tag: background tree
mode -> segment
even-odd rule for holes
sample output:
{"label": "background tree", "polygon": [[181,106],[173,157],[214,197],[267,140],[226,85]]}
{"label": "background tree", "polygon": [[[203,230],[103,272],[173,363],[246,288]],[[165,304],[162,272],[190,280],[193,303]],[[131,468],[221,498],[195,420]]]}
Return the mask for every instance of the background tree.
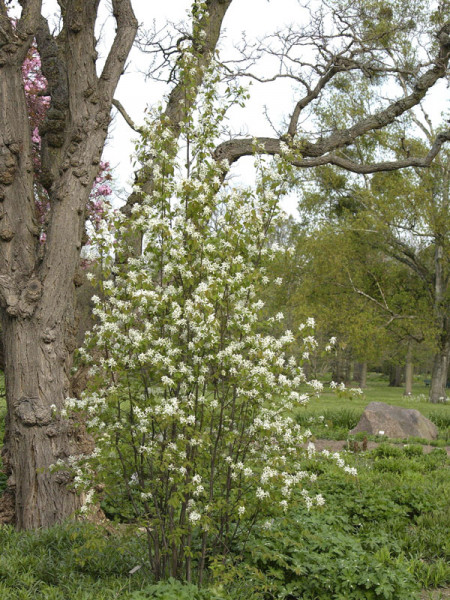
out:
{"label": "background tree", "polygon": [[[372,195],[379,200],[374,205],[378,213],[380,237],[383,241],[386,254],[407,267],[411,277],[421,282],[427,299],[429,320],[434,326],[434,353],[430,391],[430,400],[435,403],[443,401],[446,397],[446,387],[450,354],[450,226],[449,194],[450,176],[450,156],[446,150],[428,171],[396,174],[387,178],[379,175],[372,182]],[[408,146],[421,143],[414,140],[405,141],[405,152],[409,151]]]}
{"label": "background tree", "polygon": [[[348,270],[348,281],[356,294],[371,300],[391,321],[403,318],[400,339],[428,340],[434,351],[430,400],[437,403],[445,398],[449,350],[448,320],[449,316],[449,206],[448,201],[449,179],[449,156],[445,149],[428,170],[416,168],[390,173],[379,173],[358,178],[344,174],[329,166],[317,170],[303,189],[301,207],[316,219],[332,220],[334,227],[350,239],[356,236],[358,245],[368,247],[378,264],[376,280],[379,289],[372,290],[362,282],[356,283],[352,278],[353,267]],[[368,159],[375,154],[390,152],[401,158],[424,146],[424,138],[431,140],[436,133],[427,114],[423,111],[423,120],[418,119],[414,114],[370,139],[360,141],[350,153]],[[364,88],[356,100],[356,94],[340,102],[334,93],[330,96],[330,106],[319,113],[324,125],[337,120],[342,121],[351,118],[355,112],[364,112],[369,99]],[[333,269],[335,255],[329,257],[329,267]],[[340,108],[338,116],[334,111],[337,102]],[[370,259],[366,267],[369,275]],[[405,329],[405,319],[410,321]]]}

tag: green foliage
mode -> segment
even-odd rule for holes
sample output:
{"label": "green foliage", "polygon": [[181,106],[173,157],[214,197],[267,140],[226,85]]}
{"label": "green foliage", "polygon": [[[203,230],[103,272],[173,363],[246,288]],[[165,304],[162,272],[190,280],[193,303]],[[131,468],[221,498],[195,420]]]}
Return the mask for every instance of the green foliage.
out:
{"label": "green foliage", "polygon": [[0,599],[5,600],[109,600],[118,596],[119,592],[141,586],[146,573],[138,572],[131,579],[128,572],[137,564],[141,564],[145,547],[140,539],[133,535],[124,535],[117,532],[113,535],[109,535],[101,528],[86,524],[71,523],[44,531],[26,532],[16,532],[13,528],[5,526],[0,528]]}
{"label": "green foliage", "polygon": [[447,411],[440,411],[438,412],[432,411],[428,414],[428,418],[438,427],[439,431],[439,437],[444,439],[449,442],[450,438],[450,413],[447,409]]}
{"label": "green foliage", "polygon": [[144,534],[136,535],[135,528],[124,527],[108,533],[101,527],[78,523],[39,532],[19,533],[8,527],[0,528],[0,599],[5,600],[114,600],[272,600],[276,598],[290,600],[369,600],[414,600],[417,589],[450,585],[448,562],[450,558],[449,461],[445,450],[437,449],[426,455],[418,445],[402,447],[384,443],[373,451],[348,455],[348,462],[358,468],[358,480],[353,479],[327,461],[320,466],[320,489],[326,500],[325,506],[308,511],[299,507],[271,520],[269,530],[259,525],[246,541],[237,539],[227,557],[218,555],[209,561],[203,587],[172,580],[155,583],[144,566],[130,577],[129,571],[145,562],[146,544]]}
{"label": "green foliage", "polygon": [[[229,580],[247,581],[244,594],[236,583],[235,598],[299,598],[303,600],[318,598],[390,598],[394,600],[414,598],[419,586],[430,587],[448,584],[449,576],[445,563],[449,548],[448,483],[443,472],[449,467],[445,452],[438,450],[427,456],[414,451],[383,445],[377,451],[356,457],[360,475],[356,483],[346,481],[336,472],[328,469],[328,476],[322,476],[322,488],[327,501],[320,513],[291,512],[284,520],[275,520],[269,533],[260,529],[252,539],[240,564],[228,572]],[[390,461],[396,464],[402,464],[402,468],[380,473],[372,468],[378,461]]]}
{"label": "green foliage", "polygon": [[[261,581],[275,597],[302,598],[302,600],[313,600],[320,597],[339,599],[382,598],[396,600],[409,600],[414,597],[414,592],[417,588],[405,560],[391,556],[390,549],[380,543],[376,551],[364,547],[364,543],[353,534],[344,530],[340,525],[339,518],[322,514],[302,515],[285,523],[277,523],[273,527],[269,537],[262,532],[253,540],[248,549],[253,563],[261,576]],[[243,572],[248,569],[244,565]]]}

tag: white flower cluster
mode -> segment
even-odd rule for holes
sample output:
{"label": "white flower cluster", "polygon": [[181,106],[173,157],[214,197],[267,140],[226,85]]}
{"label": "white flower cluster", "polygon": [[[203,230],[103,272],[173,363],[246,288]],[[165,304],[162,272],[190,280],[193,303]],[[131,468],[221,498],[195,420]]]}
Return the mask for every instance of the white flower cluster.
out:
{"label": "white flower cluster", "polygon": [[[81,355],[91,364],[92,386],[78,399],[68,399],[66,409],[81,411],[87,416],[86,425],[95,435],[97,450],[88,461],[99,477],[120,478],[135,507],[143,506],[138,518],[152,520],[151,528],[173,527],[177,521],[183,533],[196,527],[222,535],[228,528],[219,525],[232,518],[242,523],[267,518],[276,508],[284,513],[295,498],[301,497],[308,508],[325,503],[321,494],[311,495],[305,486],[314,483],[318,476],[305,470],[304,461],[316,455],[309,430],[303,430],[289,414],[309,399],[302,388],[306,383],[316,395],[323,386],[317,380],[307,381],[302,369],[289,351],[295,336],[289,329],[277,337],[266,333],[269,324],[285,320],[281,312],[264,324],[260,322],[263,303],[256,295],[265,274],[261,266],[282,250],[275,245],[267,247],[267,231],[278,213],[277,200],[285,185],[282,177],[271,177],[269,189],[261,184],[259,191],[228,189],[216,191],[222,180],[222,167],[209,158],[208,141],[215,126],[208,127],[208,120],[192,119],[181,124],[200,149],[187,177],[175,177],[182,167],[176,164],[177,147],[160,117],[149,121],[148,143],[143,141],[141,163],[152,172],[153,190],[141,204],[136,204],[128,224],[120,215],[110,214],[110,228],[100,226],[95,242],[107,258],[113,253],[125,264],[111,265],[94,303],[97,320],[86,344],[97,349],[95,363],[87,349]],[[129,257],[129,235],[140,235],[144,243],[141,255]],[[315,350],[318,344],[311,334],[302,340],[306,349]],[[183,60],[195,70],[195,61],[186,49]],[[301,329],[316,326],[311,317]],[[111,249],[112,230],[117,241]],[[331,456],[340,467],[342,459]]]}

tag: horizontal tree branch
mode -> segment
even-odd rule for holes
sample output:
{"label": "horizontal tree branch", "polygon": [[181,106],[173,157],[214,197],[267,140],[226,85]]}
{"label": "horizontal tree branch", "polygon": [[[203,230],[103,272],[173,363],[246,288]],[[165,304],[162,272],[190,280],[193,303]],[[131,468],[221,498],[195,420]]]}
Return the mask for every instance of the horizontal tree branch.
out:
{"label": "horizontal tree branch", "polygon": [[351,127],[337,130],[316,142],[311,142],[303,138],[293,147],[292,142],[295,136],[295,129],[301,109],[317,96],[336,70],[341,70],[337,64],[320,80],[315,89],[296,105],[290,123],[286,136],[275,138],[258,137],[254,138],[237,138],[221,143],[214,152],[214,158],[219,161],[224,160],[231,164],[242,157],[254,154],[257,147],[259,151],[270,155],[281,154],[283,142],[291,146],[295,153],[296,149],[302,157],[292,162],[297,166],[305,168],[328,164],[335,164],[351,171],[364,174],[385,170],[393,170],[410,166],[420,167],[429,165],[439,151],[443,143],[450,139],[449,131],[439,134],[426,157],[418,157],[369,165],[361,165],[338,156],[334,152],[351,145],[359,138],[367,133],[381,129],[392,123],[400,116],[421,102],[429,89],[440,79],[446,76],[450,53],[450,44],[447,31],[450,27],[450,22],[439,33],[440,46],[437,58],[432,66],[416,80],[411,93],[389,104],[386,108],[364,118]]}
{"label": "horizontal tree branch", "polygon": [[450,141],[450,130],[438,135],[428,153],[425,157],[410,157],[395,161],[383,161],[378,163],[366,164],[360,164],[340,156],[329,154],[316,159],[293,161],[294,166],[305,168],[331,164],[352,172],[359,174],[369,174],[384,171],[391,171],[403,168],[412,167],[428,167],[439,152],[444,143]]}
{"label": "horizontal tree branch", "polygon": [[[359,174],[368,174],[383,171],[390,171],[408,167],[428,167],[439,152],[443,144],[450,141],[450,130],[438,134],[426,157],[410,157],[394,161],[383,161],[378,163],[362,164],[332,153],[313,158],[295,158],[291,160],[292,165],[301,168],[311,168],[331,164]],[[261,137],[252,139],[246,138],[238,138],[219,144],[214,153],[214,158],[219,161],[226,160],[231,164],[244,156],[249,156],[255,154],[255,148],[268,155],[281,155],[283,139]]]}

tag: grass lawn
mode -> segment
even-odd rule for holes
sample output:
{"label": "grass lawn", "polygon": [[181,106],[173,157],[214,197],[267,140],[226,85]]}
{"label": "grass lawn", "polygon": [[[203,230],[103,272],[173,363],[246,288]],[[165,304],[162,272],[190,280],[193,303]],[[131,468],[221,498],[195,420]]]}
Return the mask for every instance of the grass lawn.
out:
{"label": "grass lawn", "polygon": [[386,403],[407,408],[413,408],[419,410],[426,418],[431,413],[435,413],[450,414],[450,404],[433,404],[428,401],[428,397],[429,387],[424,386],[422,380],[413,386],[413,395],[409,397],[403,395],[404,388],[393,387],[389,387],[387,381],[375,376],[374,378],[368,378],[368,382],[367,386],[363,391],[363,395],[352,399],[345,399],[337,397],[333,392],[327,390],[317,399],[312,399],[304,409],[320,413],[321,410],[334,409],[349,408],[357,410],[364,410],[368,403],[373,401]]}
{"label": "grass lawn", "polygon": [[[433,404],[428,401],[429,388],[424,385],[422,377],[413,387],[413,395],[409,397],[403,395],[403,388],[389,387],[387,381],[376,374],[369,374],[367,387],[363,390],[363,394],[351,398],[339,396],[327,388],[319,398],[312,398],[306,406],[298,408],[295,412],[295,416],[299,423],[310,426],[317,437],[323,437],[333,439],[347,439],[349,430],[355,426],[365,408],[370,402],[375,401],[417,410],[436,424],[439,430],[439,439],[432,444],[437,445],[443,445],[450,444],[450,404]],[[319,416],[324,416],[324,422],[319,421]]]}

